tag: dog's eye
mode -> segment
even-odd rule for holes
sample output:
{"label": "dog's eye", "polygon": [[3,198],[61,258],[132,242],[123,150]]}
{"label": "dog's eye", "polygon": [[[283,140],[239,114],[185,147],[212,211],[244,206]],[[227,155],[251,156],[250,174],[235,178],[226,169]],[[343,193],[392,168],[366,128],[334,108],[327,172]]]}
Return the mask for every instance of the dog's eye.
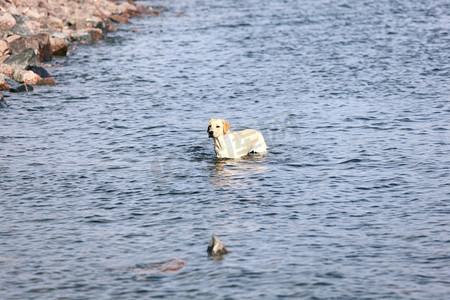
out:
{"label": "dog's eye", "polygon": [[216,128],[220,128],[219,124],[218,126],[217,124]]}

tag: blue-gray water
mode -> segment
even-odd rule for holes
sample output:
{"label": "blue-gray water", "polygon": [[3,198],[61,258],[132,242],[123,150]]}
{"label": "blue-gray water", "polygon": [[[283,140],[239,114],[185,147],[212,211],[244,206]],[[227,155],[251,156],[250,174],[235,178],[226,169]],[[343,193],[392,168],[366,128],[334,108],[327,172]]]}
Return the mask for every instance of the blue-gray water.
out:
{"label": "blue-gray water", "polygon": [[[337,1],[251,0],[193,1],[158,1],[170,9],[161,17],[134,19],[99,45],[78,47],[66,58],[52,61],[55,66],[49,69],[58,83],[56,87],[37,87],[33,93],[8,95],[9,109],[0,110],[0,299],[285,299],[444,299],[450,294],[450,124],[450,6],[448,1]],[[270,148],[266,157],[224,161],[215,159],[212,140],[207,138],[206,127],[211,117],[226,118],[234,130],[251,127],[262,131]],[[220,260],[212,260],[205,251],[212,234],[218,235],[230,252]],[[158,272],[150,266],[174,258],[184,259],[188,264],[178,272]]]}

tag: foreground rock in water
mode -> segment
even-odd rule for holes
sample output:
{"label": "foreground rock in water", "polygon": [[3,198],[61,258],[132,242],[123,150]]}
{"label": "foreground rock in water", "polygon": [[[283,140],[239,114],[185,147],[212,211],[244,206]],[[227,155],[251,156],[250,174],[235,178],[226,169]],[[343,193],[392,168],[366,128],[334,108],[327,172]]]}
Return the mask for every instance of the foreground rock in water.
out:
{"label": "foreground rock in water", "polygon": [[[149,7],[135,4],[132,0],[125,1],[109,0],[85,0],[81,1],[53,0],[0,0],[0,89],[8,89],[8,85],[2,84],[4,77],[12,78],[19,82],[32,85],[45,84],[55,85],[55,80],[49,76],[42,76],[43,62],[50,61],[53,55],[62,56],[67,55],[69,42],[90,43],[104,38],[107,32],[115,30],[114,23],[126,23],[130,17],[140,16],[147,14],[158,16],[162,11],[163,7]],[[42,72],[35,73],[36,69]]]}
{"label": "foreground rock in water", "polygon": [[208,246],[207,251],[210,255],[214,256],[226,254],[229,252],[227,250],[217,236],[213,236]]}
{"label": "foreground rock in water", "polygon": [[163,273],[176,273],[182,270],[187,264],[187,262],[181,259],[177,258],[173,258],[165,261],[155,263],[145,264],[141,264],[121,270],[127,271],[133,274],[140,275],[158,274]]}

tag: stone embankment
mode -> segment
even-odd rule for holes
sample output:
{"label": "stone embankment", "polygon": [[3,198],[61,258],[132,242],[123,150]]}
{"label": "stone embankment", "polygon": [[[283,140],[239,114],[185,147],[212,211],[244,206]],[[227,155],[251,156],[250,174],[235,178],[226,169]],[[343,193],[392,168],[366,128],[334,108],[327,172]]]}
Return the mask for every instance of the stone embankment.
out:
{"label": "stone embankment", "polygon": [[34,85],[56,85],[55,81],[45,69],[53,56],[67,56],[70,43],[81,43],[88,44],[105,37],[108,32],[116,30],[116,25],[127,23],[129,18],[146,14],[158,16],[164,8],[158,7],[150,7],[137,4],[133,1],[101,0],[0,0],[0,108],[7,105],[1,94],[1,90],[8,90],[12,92],[16,92],[32,90]]}

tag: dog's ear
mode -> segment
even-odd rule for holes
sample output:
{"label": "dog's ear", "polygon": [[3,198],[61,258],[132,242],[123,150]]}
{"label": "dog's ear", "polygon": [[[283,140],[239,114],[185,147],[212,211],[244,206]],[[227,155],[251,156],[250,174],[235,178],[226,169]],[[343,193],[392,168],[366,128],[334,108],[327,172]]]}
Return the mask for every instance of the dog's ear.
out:
{"label": "dog's ear", "polygon": [[223,120],[223,127],[224,125],[223,129],[223,133],[226,134],[228,131],[230,127],[230,124],[225,120]]}

